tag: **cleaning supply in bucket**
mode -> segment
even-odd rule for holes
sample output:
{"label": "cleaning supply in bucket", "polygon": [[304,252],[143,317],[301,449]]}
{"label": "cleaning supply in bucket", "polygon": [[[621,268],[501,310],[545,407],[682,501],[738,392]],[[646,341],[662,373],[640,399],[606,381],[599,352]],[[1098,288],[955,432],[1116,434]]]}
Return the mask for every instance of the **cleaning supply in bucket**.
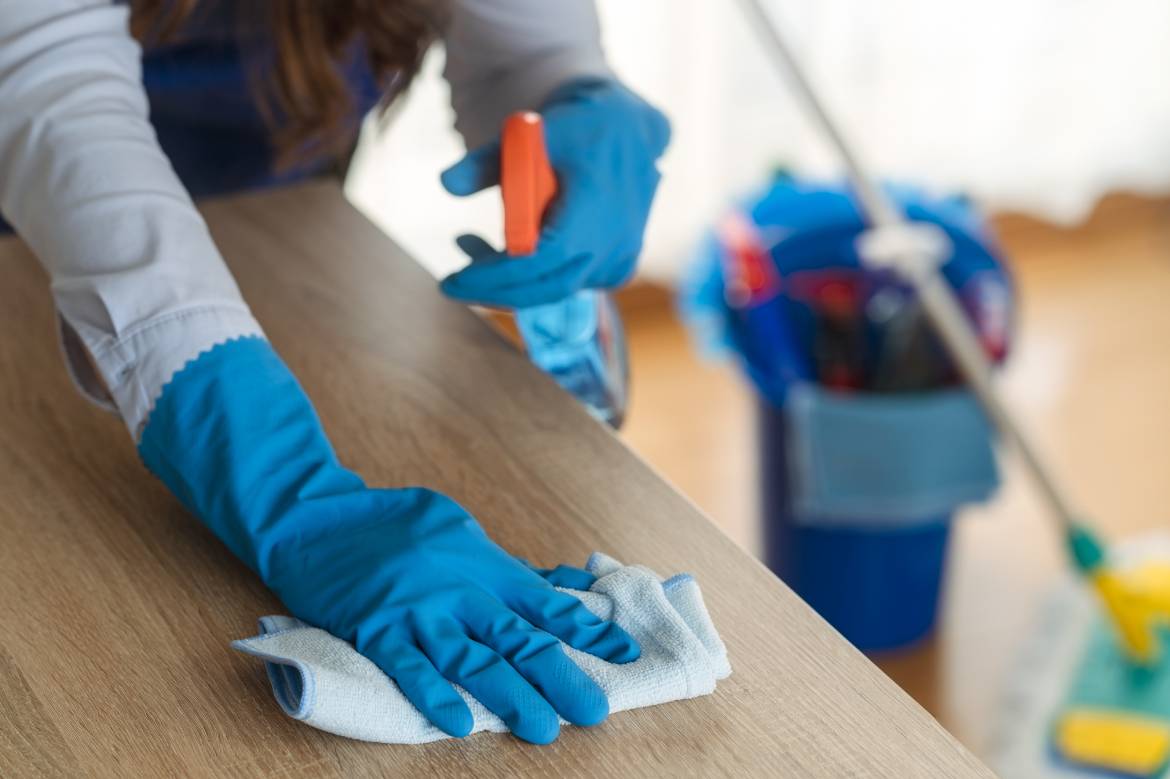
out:
{"label": "cleaning supply in bucket", "polygon": [[[620,315],[610,294],[586,288],[561,301],[517,310],[516,323],[531,360],[580,401],[597,418],[617,429],[623,422],[628,402],[629,367],[625,333]],[[535,252],[545,212],[558,191],[555,176],[548,159],[541,116],[533,112],[519,112],[507,118],[501,136],[501,190],[504,204],[505,240],[508,253],[519,258]]]}
{"label": "cleaning supply in bucket", "polygon": [[750,370],[759,372],[763,382],[792,382],[812,379],[812,369],[784,319],[779,275],[759,233],[759,228],[751,219],[735,211],[730,211],[719,226],[719,239],[722,245],[719,264],[723,279],[723,296],[730,308],[736,311],[738,341]]}
{"label": "cleaning supply in bucket", "polygon": [[[612,713],[712,694],[718,681],[731,675],[727,652],[709,616],[696,579],[683,573],[664,580],[645,567],[624,565],[604,555],[593,554],[585,567],[598,578],[588,592],[569,591],[600,618],[617,622],[640,642],[642,656],[628,664],[612,664],[562,644],[564,651],[604,690]],[[290,716],[316,728],[347,737],[380,743],[417,744],[448,738],[411,705],[393,681],[347,643],[291,617],[261,618],[261,635],[232,643],[234,648],[265,661],[277,704]],[[505,723],[457,686],[473,715],[473,732],[506,732]]]}

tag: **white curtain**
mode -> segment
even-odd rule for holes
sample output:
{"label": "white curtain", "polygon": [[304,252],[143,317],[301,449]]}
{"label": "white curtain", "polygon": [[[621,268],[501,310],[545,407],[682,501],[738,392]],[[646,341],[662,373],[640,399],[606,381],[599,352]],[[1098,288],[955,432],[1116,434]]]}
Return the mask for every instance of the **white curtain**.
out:
{"label": "white curtain", "polygon": [[[877,172],[941,190],[965,192],[991,208],[1021,210],[1067,223],[1084,217],[1102,194],[1116,189],[1158,194],[1170,190],[1170,0],[799,0],[772,0],[770,5],[832,109]],[[765,57],[734,0],[599,0],[609,55],[623,78],[672,115],[676,140],[664,164],[664,184],[651,223],[642,271],[659,278],[674,279],[699,232],[731,197],[763,179],[776,165],[813,174],[833,174],[837,163]],[[390,131],[366,143],[349,185],[351,198],[439,274],[462,264],[449,240],[461,230],[476,229],[498,236],[499,210],[492,193],[465,204],[442,195],[436,173],[460,154],[440,80],[441,54],[437,53]]]}

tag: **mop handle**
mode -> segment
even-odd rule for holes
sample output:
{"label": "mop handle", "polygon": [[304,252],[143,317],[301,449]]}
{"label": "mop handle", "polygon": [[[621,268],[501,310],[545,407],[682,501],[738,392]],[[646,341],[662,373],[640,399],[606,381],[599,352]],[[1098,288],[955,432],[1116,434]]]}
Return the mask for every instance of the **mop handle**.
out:
{"label": "mop handle", "polygon": [[[901,267],[918,296],[928,320],[998,431],[1016,447],[1054,517],[1066,531],[1076,526],[1076,519],[1061,489],[1035,449],[995,390],[992,379],[992,366],[954,291],[943,277],[938,264],[928,251],[907,247]],[[864,219],[872,228],[893,227],[909,223],[898,205],[867,171],[822,103],[800,64],[760,0],[740,0],[750,20],[760,33],[781,74],[789,78],[843,160]]]}

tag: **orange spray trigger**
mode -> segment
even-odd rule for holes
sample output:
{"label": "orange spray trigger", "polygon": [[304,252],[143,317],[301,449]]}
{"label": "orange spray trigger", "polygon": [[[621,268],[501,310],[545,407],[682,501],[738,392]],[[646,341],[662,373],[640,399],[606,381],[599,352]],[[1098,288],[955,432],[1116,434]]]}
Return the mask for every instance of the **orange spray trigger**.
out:
{"label": "orange spray trigger", "polygon": [[557,190],[555,174],[549,161],[544,138],[544,128],[541,116],[534,112],[516,112],[505,121],[501,137],[501,190],[504,206],[505,240],[507,254],[514,256],[532,255],[536,250],[545,213]]}

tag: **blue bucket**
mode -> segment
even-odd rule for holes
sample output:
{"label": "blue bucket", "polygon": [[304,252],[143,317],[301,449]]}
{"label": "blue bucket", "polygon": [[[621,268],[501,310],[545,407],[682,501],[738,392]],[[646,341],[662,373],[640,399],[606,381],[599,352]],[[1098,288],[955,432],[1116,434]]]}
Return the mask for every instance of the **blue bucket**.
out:
{"label": "blue bucket", "polygon": [[758,403],[761,496],[766,564],[844,637],[862,651],[881,651],[907,647],[929,635],[935,625],[952,516],[944,514],[902,527],[887,527],[862,521],[847,526],[811,524],[796,517],[790,485],[785,413],[763,398]]}
{"label": "blue bucket", "polygon": [[[736,232],[714,231],[703,244],[682,288],[681,312],[704,351],[733,353],[758,393],[760,484],[766,564],[855,646],[869,652],[911,645],[929,634],[935,625],[953,515],[961,506],[986,500],[998,485],[990,426],[972,397],[956,385],[957,373],[946,362],[932,361],[932,373],[892,384],[879,361],[831,383],[819,359],[817,332],[802,290],[831,277],[850,278],[874,288],[889,282],[862,264],[855,245],[865,226],[846,186],[781,175],[734,210],[758,241],[735,247]],[[1011,319],[1011,283],[980,214],[961,198],[936,198],[906,187],[891,187],[891,192],[912,220],[931,223],[947,235],[953,250],[942,271],[952,288],[977,300],[979,290],[1000,289],[1000,306],[981,309],[1000,313],[975,322],[996,360],[1006,355]],[[726,274],[729,256],[756,261],[763,253],[762,273],[738,278],[730,296]],[[763,282],[747,291],[766,290],[754,299],[736,291],[761,278]],[[909,378],[901,367],[895,378]]]}

